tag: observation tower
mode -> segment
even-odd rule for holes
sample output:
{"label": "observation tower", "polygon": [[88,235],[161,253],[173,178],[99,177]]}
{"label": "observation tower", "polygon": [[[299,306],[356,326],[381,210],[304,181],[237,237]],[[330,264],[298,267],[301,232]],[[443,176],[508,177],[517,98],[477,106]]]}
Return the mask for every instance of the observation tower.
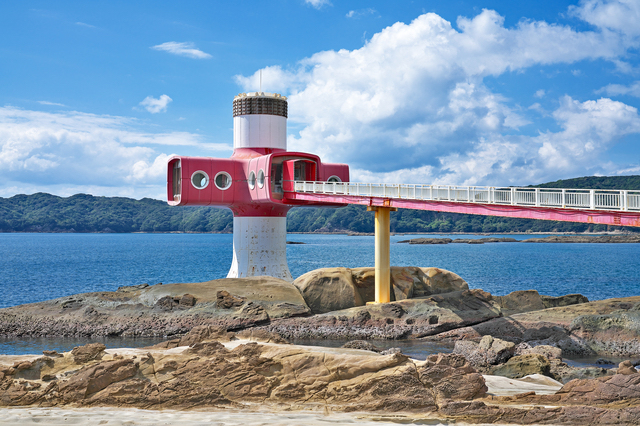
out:
{"label": "observation tower", "polygon": [[309,206],[344,206],[332,202],[291,200],[283,197],[285,191],[292,191],[295,181],[349,182],[349,165],[323,163],[317,155],[307,153],[287,151],[286,135],[287,131],[288,103],[286,97],[276,93],[253,92],[239,94],[233,100],[233,155],[227,159],[200,157],[173,156],[168,160],[167,187],[168,203],[173,206],[193,205],[227,207],[233,212],[233,259],[227,278],[267,275],[292,281],[286,258],[286,214],[292,207],[304,205]]}

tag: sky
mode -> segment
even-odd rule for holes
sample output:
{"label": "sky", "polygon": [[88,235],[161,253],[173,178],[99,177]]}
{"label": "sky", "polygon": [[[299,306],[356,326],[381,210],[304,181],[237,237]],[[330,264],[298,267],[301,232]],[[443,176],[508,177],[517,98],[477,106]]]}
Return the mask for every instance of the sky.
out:
{"label": "sky", "polygon": [[262,71],[262,90],[289,96],[288,149],[319,154],[324,161],[350,164],[352,182],[520,186],[583,176],[640,174],[640,0],[515,1],[511,0],[381,1],[299,0],[169,1],[26,1],[0,3],[0,197],[44,192],[65,196],[82,193],[104,196],[166,199],[166,161],[172,154],[224,158],[232,155],[232,101],[237,93],[260,90],[259,76]]}

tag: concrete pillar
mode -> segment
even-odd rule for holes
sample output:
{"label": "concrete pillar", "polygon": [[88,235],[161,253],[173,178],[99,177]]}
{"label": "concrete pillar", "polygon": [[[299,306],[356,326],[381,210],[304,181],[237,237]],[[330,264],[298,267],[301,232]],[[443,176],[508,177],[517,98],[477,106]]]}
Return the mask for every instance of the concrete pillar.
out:
{"label": "concrete pillar", "polygon": [[233,217],[233,260],[227,278],[240,278],[265,275],[283,279],[291,282],[293,279],[288,267],[286,253],[286,217]]}

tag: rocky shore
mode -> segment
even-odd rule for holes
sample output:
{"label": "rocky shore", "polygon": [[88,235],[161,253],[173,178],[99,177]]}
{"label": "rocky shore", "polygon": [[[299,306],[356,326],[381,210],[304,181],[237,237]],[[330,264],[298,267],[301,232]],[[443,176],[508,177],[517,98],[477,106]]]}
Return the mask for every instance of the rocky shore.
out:
{"label": "rocky shore", "polygon": [[563,385],[549,378],[534,374],[520,380],[480,374],[464,355],[458,354],[439,354],[430,356],[424,361],[414,360],[398,352],[383,355],[372,351],[345,348],[337,349],[288,345],[280,336],[254,330],[232,333],[222,327],[198,326],[185,336],[149,348],[108,350],[100,343],[84,345],[66,353],[46,351],[43,356],[0,356],[0,406],[72,407],[132,407],[148,409],[254,409],[258,407],[275,411],[291,411],[395,413],[395,419],[404,422],[444,421],[448,422],[520,424],[607,424],[630,425],[640,423],[640,375],[631,366],[621,365],[615,372],[597,379],[575,379]]}
{"label": "rocky shore", "polygon": [[400,241],[397,243],[420,244],[439,244],[462,243],[470,244],[501,243],[505,242],[514,243],[520,242],[527,243],[640,243],[640,235],[561,235],[559,236],[551,236],[540,238],[530,238],[519,240],[509,237],[489,237],[473,239],[463,238],[452,239],[450,238],[418,238]]}
{"label": "rocky shore", "polygon": [[[107,336],[165,336],[165,343],[144,349],[107,350],[97,342],[64,354],[46,351],[43,356],[0,356],[0,406],[105,406],[151,408],[233,407],[243,409],[257,405],[274,409],[397,412],[408,418],[430,418],[472,423],[557,424],[638,424],[640,420],[640,377],[634,366],[640,358],[640,296],[591,302],[579,294],[551,298],[529,289],[498,297],[479,289],[471,289],[459,275],[438,268],[396,267],[391,269],[392,303],[374,305],[374,268],[330,268],[309,272],[291,283],[268,277],[218,280],[196,283],[122,287],[115,292],[87,293],[0,310],[0,335],[8,338],[70,336],[92,338]],[[423,361],[408,358],[397,349],[381,351],[372,339],[416,339],[450,344],[452,353],[432,355]],[[287,345],[288,339],[351,339],[346,348],[337,349]],[[575,357],[601,358],[599,366],[578,368],[564,362]],[[627,360],[609,366],[611,357]]]}

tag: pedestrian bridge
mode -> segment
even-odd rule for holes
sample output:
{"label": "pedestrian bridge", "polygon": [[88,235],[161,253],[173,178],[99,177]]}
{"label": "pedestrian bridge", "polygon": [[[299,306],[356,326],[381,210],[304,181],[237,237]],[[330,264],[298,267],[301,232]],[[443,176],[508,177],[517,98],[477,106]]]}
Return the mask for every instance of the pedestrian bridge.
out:
{"label": "pedestrian bridge", "polygon": [[293,186],[294,191],[285,193],[285,197],[291,200],[321,201],[330,203],[359,204],[374,207],[390,207],[458,213],[578,222],[623,226],[640,226],[640,191],[618,190],[572,189],[512,187],[462,186],[405,184],[380,184],[345,182],[320,182],[296,181]]}
{"label": "pedestrian bridge", "polygon": [[562,189],[519,187],[492,187],[364,183],[295,181],[283,195],[285,199],[336,204],[355,204],[366,205],[368,210],[375,211],[375,303],[386,303],[390,301],[390,212],[401,208],[459,213],[588,223],[640,227],[640,191],[580,189]]}

